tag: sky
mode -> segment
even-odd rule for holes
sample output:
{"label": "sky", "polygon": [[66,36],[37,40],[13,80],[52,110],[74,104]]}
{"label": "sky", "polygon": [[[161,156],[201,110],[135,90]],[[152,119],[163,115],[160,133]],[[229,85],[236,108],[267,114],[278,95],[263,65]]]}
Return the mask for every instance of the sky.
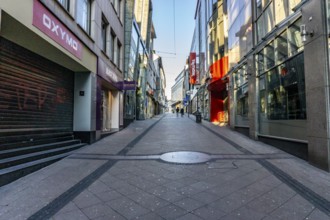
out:
{"label": "sky", "polygon": [[153,21],[156,33],[156,38],[154,41],[154,49],[162,58],[166,80],[166,95],[168,99],[171,99],[171,87],[174,85],[175,79],[184,68],[186,60],[189,55],[195,24],[194,18],[197,0],[153,0]]}

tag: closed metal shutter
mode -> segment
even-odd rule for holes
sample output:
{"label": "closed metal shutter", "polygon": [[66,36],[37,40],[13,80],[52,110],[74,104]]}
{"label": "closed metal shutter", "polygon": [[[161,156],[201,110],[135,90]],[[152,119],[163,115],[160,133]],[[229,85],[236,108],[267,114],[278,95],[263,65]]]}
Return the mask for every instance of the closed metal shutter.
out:
{"label": "closed metal shutter", "polygon": [[73,72],[25,49],[3,38],[0,38],[0,133],[13,132],[25,132],[57,130],[66,131],[72,131],[73,123]]}

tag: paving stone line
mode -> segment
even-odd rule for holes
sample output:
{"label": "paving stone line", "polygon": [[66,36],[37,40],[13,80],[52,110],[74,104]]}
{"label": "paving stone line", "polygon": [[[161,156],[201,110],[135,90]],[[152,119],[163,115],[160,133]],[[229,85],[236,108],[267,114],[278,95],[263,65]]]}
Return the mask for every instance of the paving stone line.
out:
{"label": "paving stone line", "polygon": [[[296,180],[284,171],[280,169],[266,160],[264,159],[256,159],[256,161],[269,171],[280,180],[291,188],[301,196],[310,202],[317,208],[323,212],[327,215],[330,216],[330,202],[326,199],[320,195],[316,193],[307,187]],[[208,127],[202,124],[203,127],[209,131],[230,144],[235,148],[245,154],[253,154],[253,153],[234,142],[225,137]]]}
{"label": "paving stone line", "polygon": [[317,208],[329,216],[330,216],[330,202],[323,197],[316,193],[293,178],[285,172],[266,160],[258,160],[259,163],[279,179],[290,187],[295,191],[301,196],[311,203]]}
{"label": "paving stone line", "polygon": [[[82,180],[52,201],[47,205],[29,217],[28,220],[42,220],[50,218],[71,201],[84,190],[87,188],[106,172],[113,166],[115,165],[117,161],[110,160],[98,168],[93,172],[84,178]],[[125,146],[117,155],[125,155],[133,148],[135,144],[139,142],[149,131],[153,127],[162,119],[166,116],[164,115],[158,120],[134,139]]]}

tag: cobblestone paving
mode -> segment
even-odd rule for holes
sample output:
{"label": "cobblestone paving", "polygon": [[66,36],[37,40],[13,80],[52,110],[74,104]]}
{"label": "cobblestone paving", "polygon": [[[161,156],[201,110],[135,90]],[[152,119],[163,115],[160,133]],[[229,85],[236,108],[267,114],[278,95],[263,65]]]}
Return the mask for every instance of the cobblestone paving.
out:
{"label": "cobblestone paving", "polygon": [[[121,131],[84,148],[67,158],[0,188],[0,219],[51,219],[55,220],[66,219],[141,219],[145,220],[170,219],[203,219],[207,220],[218,219],[239,220],[312,219],[319,220],[330,219],[330,174],[309,165],[305,162],[268,145],[254,141],[226,127],[220,127],[204,121],[200,124],[195,122],[193,117],[177,117],[173,114],[166,115],[143,121],[137,121]],[[163,154],[178,151],[189,152],[188,158],[177,158],[175,153],[165,160]],[[208,157],[200,162],[199,154],[190,154],[190,152],[199,152]]]}

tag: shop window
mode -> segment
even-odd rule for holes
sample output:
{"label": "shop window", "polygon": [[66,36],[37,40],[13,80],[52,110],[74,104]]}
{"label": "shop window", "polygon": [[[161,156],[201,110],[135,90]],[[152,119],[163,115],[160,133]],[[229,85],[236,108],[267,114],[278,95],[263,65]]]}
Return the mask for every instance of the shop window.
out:
{"label": "shop window", "polygon": [[58,0],[59,3],[68,11],[69,11],[70,3],[69,5],[70,1],[68,0]]}
{"label": "shop window", "polygon": [[248,117],[248,98],[248,89],[247,85],[245,85],[241,87],[237,90],[236,96],[237,94],[237,101],[236,114],[240,116],[247,117]]}
{"label": "shop window", "polygon": [[276,59],[276,63],[278,64],[282,62],[288,58],[288,46],[287,31],[285,31],[275,39],[275,45],[276,43],[275,49]]}
{"label": "shop window", "polygon": [[89,0],[77,0],[77,10],[76,15],[77,23],[89,34],[90,34],[91,18],[91,1]]}
{"label": "shop window", "polygon": [[266,92],[265,79],[264,75],[260,77],[259,84],[259,99],[260,97],[259,104],[260,108],[258,109],[260,109],[260,113],[266,113],[266,96],[265,98]]}
{"label": "shop window", "polygon": [[267,117],[270,120],[279,120],[306,119],[306,108],[305,89],[304,66],[303,55],[302,53],[297,56],[291,59],[280,65],[275,69],[272,70],[267,73]]}

